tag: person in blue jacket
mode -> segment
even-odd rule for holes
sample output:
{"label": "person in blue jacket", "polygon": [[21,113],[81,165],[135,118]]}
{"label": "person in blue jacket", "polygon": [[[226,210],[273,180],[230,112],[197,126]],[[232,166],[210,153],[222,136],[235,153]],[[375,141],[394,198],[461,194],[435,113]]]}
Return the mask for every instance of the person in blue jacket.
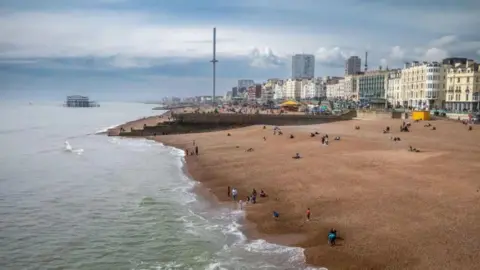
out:
{"label": "person in blue jacket", "polygon": [[335,241],[337,237],[337,232],[336,230],[332,228],[329,233],[328,236],[328,244],[329,242],[330,246],[334,246],[335,245]]}

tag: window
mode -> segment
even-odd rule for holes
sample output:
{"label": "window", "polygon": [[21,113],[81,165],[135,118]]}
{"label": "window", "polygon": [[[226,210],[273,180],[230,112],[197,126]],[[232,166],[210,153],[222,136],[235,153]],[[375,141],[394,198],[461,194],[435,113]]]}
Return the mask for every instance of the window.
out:
{"label": "window", "polygon": [[457,83],[460,83],[460,78],[457,78]]}
{"label": "window", "polygon": [[469,94],[466,94],[466,101],[469,101]]}
{"label": "window", "polygon": [[467,83],[471,82],[470,81],[470,77],[467,77]]}

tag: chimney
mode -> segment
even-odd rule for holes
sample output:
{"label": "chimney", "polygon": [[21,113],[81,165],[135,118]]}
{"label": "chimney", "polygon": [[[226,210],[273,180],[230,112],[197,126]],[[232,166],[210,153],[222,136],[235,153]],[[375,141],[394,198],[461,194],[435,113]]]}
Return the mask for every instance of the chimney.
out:
{"label": "chimney", "polygon": [[405,62],[404,67],[405,69],[410,67],[410,63],[409,62]]}

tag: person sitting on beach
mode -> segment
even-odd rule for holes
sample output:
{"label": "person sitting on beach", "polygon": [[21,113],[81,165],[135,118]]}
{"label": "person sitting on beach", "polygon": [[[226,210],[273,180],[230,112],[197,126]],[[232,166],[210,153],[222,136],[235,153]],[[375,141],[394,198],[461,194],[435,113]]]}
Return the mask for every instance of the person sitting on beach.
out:
{"label": "person sitting on beach", "polygon": [[417,149],[412,147],[413,146],[409,146],[409,151],[412,152],[419,152],[421,151]]}
{"label": "person sitting on beach", "polygon": [[473,127],[471,125],[468,127],[468,131],[472,131],[473,129]]}
{"label": "person sitting on beach", "polygon": [[436,127],[434,126],[433,125],[432,130],[436,130]]}
{"label": "person sitting on beach", "polygon": [[293,157],[291,158],[296,159],[300,159],[301,158],[299,154],[300,153],[295,153],[297,154]]}
{"label": "person sitting on beach", "polygon": [[250,197],[250,202],[254,204],[256,204],[256,193],[255,195],[251,194],[253,195]]}
{"label": "person sitting on beach", "polygon": [[315,135],[319,135],[319,132],[315,131]]}
{"label": "person sitting on beach", "polygon": [[355,126],[355,129],[358,130],[360,129],[360,126]]}
{"label": "person sitting on beach", "polygon": [[230,132],[229,134],[228,132],[227,136],[231,136]]}
{"label": "person sitting on beach", "polygon": [[277,211],[273,211],[273,215],[275,219],[278,219],[279,217],[279,213]]}
{"label": "person sitting on beach", "polygon": [[264,135],[263,140],[266,141],[266,137]]}
{"label": "person sitting on beach", "polygon": [[283,132],[282,131],[278,131],[278,135],[283,135]]}
{"label": "person sitting on beach", "polygon": [[339,135],[338,137],[337,135],[334,139],[334,140],[339,141],[340,139]]}
{"label": "person sitting on beach", "polygon": [[311,132],[310,137],[315,137],[315,135],[316,134],[312,133]]}
{"label": "person sitting on beach", "polygon": [[267,195],[264,191],[263,188],[260,193],[260,197],[267,197]]}
{"label": "person sitting on beach", "polygon": [[290,139],[293,139],[294,137],[294,135],[292,133],[290,136]]}
{"label": "person sitting on beach", "polygon": [[336,230],[332,228],[329,232],[328,235],[328,244],[329,242],[330,246],[334,246],[335,245],[335,241],[337,237],[337,232]]}
{"label": "person sitting on beach", "polygon": [[424,127],[430,127],[431,125],[431,123],[427,123],[429,124],[424,125]]}
{"label": "person sitting on beach", "polygon": [[322,136],[321,142],[323,143],[321,144],[325,144],[325,136]]}
{"label": "person sitting on beach", "polygon": [[324,145],[328,146],[328,135],[326,135],[324,141]]}
{"label": "person sitting on beach", "polygon": [[257,194],[257,193],[256,189],[253,189],[252,191],[252,195],[256,196]]}
{"label": "person sitting on beach", "polygon": [[263,126],[263,129],[266,129],[266,126]]}
{"label": "person sitting on beach", "polygon": [[252,148],[250,148],[245,151],[247,152],[253,152],[255,150]]}

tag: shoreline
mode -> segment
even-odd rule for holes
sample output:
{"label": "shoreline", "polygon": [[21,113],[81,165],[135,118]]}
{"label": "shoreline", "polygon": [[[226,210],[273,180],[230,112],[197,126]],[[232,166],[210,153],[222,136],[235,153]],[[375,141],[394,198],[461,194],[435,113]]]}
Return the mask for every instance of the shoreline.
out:
{"label": "shoreline", "polygon": [[[265,130],[258,126],[223,131],[147,137],[168,146],[183,150],[192,146],[193,139],[200,147],[200,156],[185,156],[184,166],[190,179],[200,183],[201,188],[221,205],[230,201],[226,193],[226,185],[237,187],[241,200],[255,187],[258,191],[263,188],[270,196],[265,200],[260,199],[258,204],[248,206],[245,210],[244,232],[249,240],[262,239],[275,244],[303,248],[306,264],[334,269],[440,269],[446,265],[455,268],[469,269],[480,259],[480,255],[467,255],[480,248],[473,240],[480,240],[480,226],[471,225],[472,219],[479,219],[480,208],[474,202],[479,200],[478,183],[471,176],[480,173],[480,168],[471,161],[480,159],[480,145],[474,137],[480,134],[477,129],[470,133],[461,131],[462,124],[440,120],[431,122],[438,127],[434,137],[431,130],[424,128],[422,123],[415,123],[410,133],[394,133],[402,137],[402,142],[394,143],[388,139],[389,134],[382,134],[381,130],[387,125],[396,128],[399,120],[382,120],[368,121],[352,120],[350,121],[307,126],[283,127],[285,133],[295,133],[295,139],[289,140],[284,136],[272,136],[270,126]],[[342,140],[336,143],[331,136],[331,145],[323,147],[318,143],[319,139],[308,136],[313,130],[342,136]],[[326,243],[326,233],[330,227],[335,227],[344,239],[337,247],[331,248]],[[459,225],[470,239],[461,238],[463,245],[448,232]],[[441,250],[459,250],[461,259],[450,260]],[[305,222],[304,212],[307,207],[312,207],[313,218],[310,223]],[[272,209],[280,210],[281,219],[276,223],[271,216]],[[406,149],[409,144],[421,149],[423,153],[409,153]],[[290,157],[298,151],[305,158],[292,162]],[[249,147],[255,148],[255,152],[249,154],[243,151]],[[355,124],[361,124],[362,130],[353,130]],[[422,245],[416,244],[414,239],[422,239]],[[461,182],[451,183],[450,179],[460,179]],[[269,140],[263,141],[262,136],[266,136]],[[465,168],[461,172],[454,168]],[[225,135],[231,131],[231,138]]]}
{"label": "shoreline", "polygon": [[[257,226],[254,222],[250,221],[246,218],[247,212],[247,208],[240,209],[237,202],[233,203],[232,200],[220,200],[218,195],[215,194],[211,189],[204,185],[204,183],[195,179],[189,171],[188,163],[186,159],[187,156],[183,155],[181,160],[182,162],[181,169],[183,174],[191,181],[195,183],[191,191],[200,196],[208,203],[209,207],[215,208],[228,209],[231,211],[241,211],[244,215],[237,221],[240,226],[239,230],[249,242],[257,240],[263,240],[271,244],[291,248],[301,248],[303,256],[303,263],[305,264],[305,268],[310,266],[306,261],[306,259],[303,248],[299,247],[295,245],[298,241],[299,238],[305,240],[301,234],[285,234],[271,235],[263,234],[258,231]],[[168,147],[170,147],[183,152],[183,149],[173,145],[166,144],[160,140],[156,139],[152,136],[140,137],[141,138],[154,141]],[[321,270],[327,270],[327,268],[320,266],[313,266]]]}

